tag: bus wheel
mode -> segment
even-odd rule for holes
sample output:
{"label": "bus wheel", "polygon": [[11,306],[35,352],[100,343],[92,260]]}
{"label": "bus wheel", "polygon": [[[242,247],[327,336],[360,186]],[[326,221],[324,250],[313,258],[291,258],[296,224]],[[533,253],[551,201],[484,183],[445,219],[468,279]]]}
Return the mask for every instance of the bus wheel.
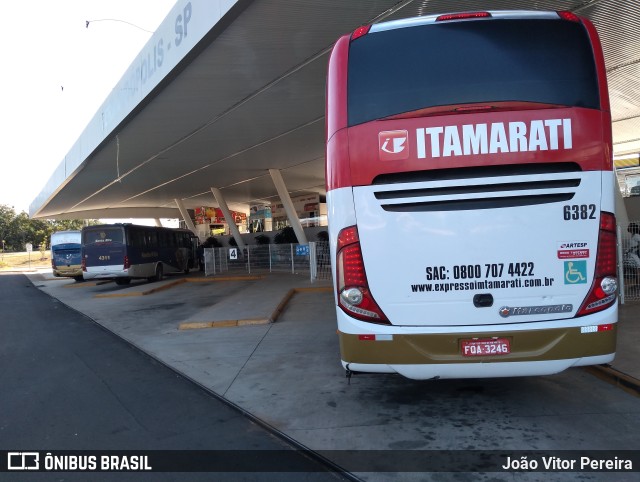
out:
{"label": "bus wheel", "polygon": [[79,276],[75,276],[74,278],[76,282],[83,282],[84,280],[83,276],[81,275]]}
{"label": "bus wheel", "polygon": [[131,279],[129,278],[117,278],[116,277],[115,282],[117,285],[128,285],[131,281]]}
{"label": "bus wheel", "polygon": [[157,281],[162,281],[163,277],[163,269],[162,264],[159,263],[156,267],[155,275],[154,280]]}

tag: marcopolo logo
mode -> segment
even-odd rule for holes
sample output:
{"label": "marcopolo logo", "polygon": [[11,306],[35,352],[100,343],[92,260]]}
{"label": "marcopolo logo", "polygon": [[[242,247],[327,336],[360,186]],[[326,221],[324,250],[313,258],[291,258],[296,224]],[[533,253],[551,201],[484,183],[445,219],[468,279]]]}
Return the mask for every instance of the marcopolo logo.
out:
{"label": "marcopolo logo", "polygon": [[409,155],[408,142],[408,130],[396,130],[394,131],[385,131],[379,132],[379,156],[381,161],[392,161],[408,159]]}
{"label": "marcopolo logo", "polygon": [[506,318],[511,316],[530,315],[537,315],[542,314],[542,315],[558,313],[569,313],[573,311],[573,304],[559,304],[557,305],[548,305],[532,306],[514,307],[504,306],[499,309],[498,312],[501,317]]}

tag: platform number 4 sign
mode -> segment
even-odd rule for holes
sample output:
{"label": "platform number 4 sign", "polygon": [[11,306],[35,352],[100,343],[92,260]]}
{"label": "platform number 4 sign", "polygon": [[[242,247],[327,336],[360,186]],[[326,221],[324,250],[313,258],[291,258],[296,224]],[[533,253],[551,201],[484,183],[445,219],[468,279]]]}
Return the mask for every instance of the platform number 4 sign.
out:
{"label": "platform number 4 sign", "polygon": [[238,252],[237,248],[230,248],[229,251],[229,259],[233,260],[237,260],[238,258]]}

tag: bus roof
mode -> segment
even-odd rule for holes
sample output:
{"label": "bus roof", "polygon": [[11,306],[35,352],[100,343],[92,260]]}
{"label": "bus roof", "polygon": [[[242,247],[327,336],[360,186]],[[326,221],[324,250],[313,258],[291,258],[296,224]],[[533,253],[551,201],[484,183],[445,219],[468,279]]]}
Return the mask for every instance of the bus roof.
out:
{"label": "bus roof", "polygon": [[470,21],[498,19],[561,19],[557,12],[549,11],[506,10],[502,11],[489,10],[481,12],[489,14],[488,16],[476,16],[477,12],[463,12],[452,14],[440,14],[409,18],[402,19],[374,24],[370,28],[369,33],[373,33],[400,28],[418,26],[436,23],[440,19],[449,15],[455,16],[447,21]]}

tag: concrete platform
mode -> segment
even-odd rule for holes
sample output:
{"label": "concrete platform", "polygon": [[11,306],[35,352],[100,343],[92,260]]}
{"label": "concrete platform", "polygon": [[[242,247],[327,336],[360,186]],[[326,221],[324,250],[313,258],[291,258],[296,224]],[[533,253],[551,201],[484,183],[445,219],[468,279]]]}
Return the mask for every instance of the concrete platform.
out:
{"label": "concrete platform", "polygon": [[[149,283],[143,280],[134,280],[130,285],[118,286],[113,282],[98,280],[79,283],[69,279],[52,277],[48,270],[24,272],[34,283],[53,296],[85,313],[100,323],[104,322],[106,327],[116,329],[123,324],[102,318],[105,310],[109,311],[111,307],[95,299],[119,299],[119,310],[123,309],[122,298],[156,295],[161,298],[180,299],[184,288],[183,284],[200,284],[195,292],[188,290],[187,300],[195,294],[200,303],[190,306],[195,309],[180,310],[184,315],[172,312],[165,326],[167,330],[187,330],[273,323],[297,293],[310,293],[318,296],[306,298],[314,301],[312,309],[316,315],[335,325],[335,315],[333,311],[331,281],[323,280],[312,283],[305,276],[285,274],[204,277],[199,273],[193,273],[187,276],[170,276],[159,282]],[[616,358],[609,366],[612,376],[619,374],[640,382],[640,300],[619,306],[618,346]],[[211,288],[212,297],[203,301],[201,294],[205,285],[215,284],[221,285],[215,289]],[[89,296],[75,297],[74,290],[88,292]],[[143,339],[137,339],[135,344],[143,344]],[[208,336],[199,333],[192,336]]]}
{"label": "concrete platform", "polygon": [[[640,418],[637,390],[640,371],[637,363],[640,339],[640,303],[621,306],[618,355],[612,366],[595,369],[608,383],[597,380],[587,370],[576,368],[553,376],[474,380],[447,380],[418,382],[391,375],[356,375],[348,384],[340,362],[332,288],[329,281],[311,283],[306,276],[268,275],[263,278],[229,278],[218,282],[199,280],[192,274],[187,282],[173,277],[159,283],[135,282],[126,287],[104,284],[46,281],[46,272],[28,276],[36,286],[193,380],[314,450],[550,450],[573,449],[640,450],[640,440],[628,426]],[[270,321],[263,324],[226,326],[198,329],[180,329],[180,325],[258,319]],[[469,479],[380,474],[365,474],[365,480],[465,480]],[[143,296],[103,296],[153,291]],[[512,474],[497,474],[493,480],[511,480]],[[614,383],[632,393],[625,396]],[[560,477],[555,480],[576,480]]]}

